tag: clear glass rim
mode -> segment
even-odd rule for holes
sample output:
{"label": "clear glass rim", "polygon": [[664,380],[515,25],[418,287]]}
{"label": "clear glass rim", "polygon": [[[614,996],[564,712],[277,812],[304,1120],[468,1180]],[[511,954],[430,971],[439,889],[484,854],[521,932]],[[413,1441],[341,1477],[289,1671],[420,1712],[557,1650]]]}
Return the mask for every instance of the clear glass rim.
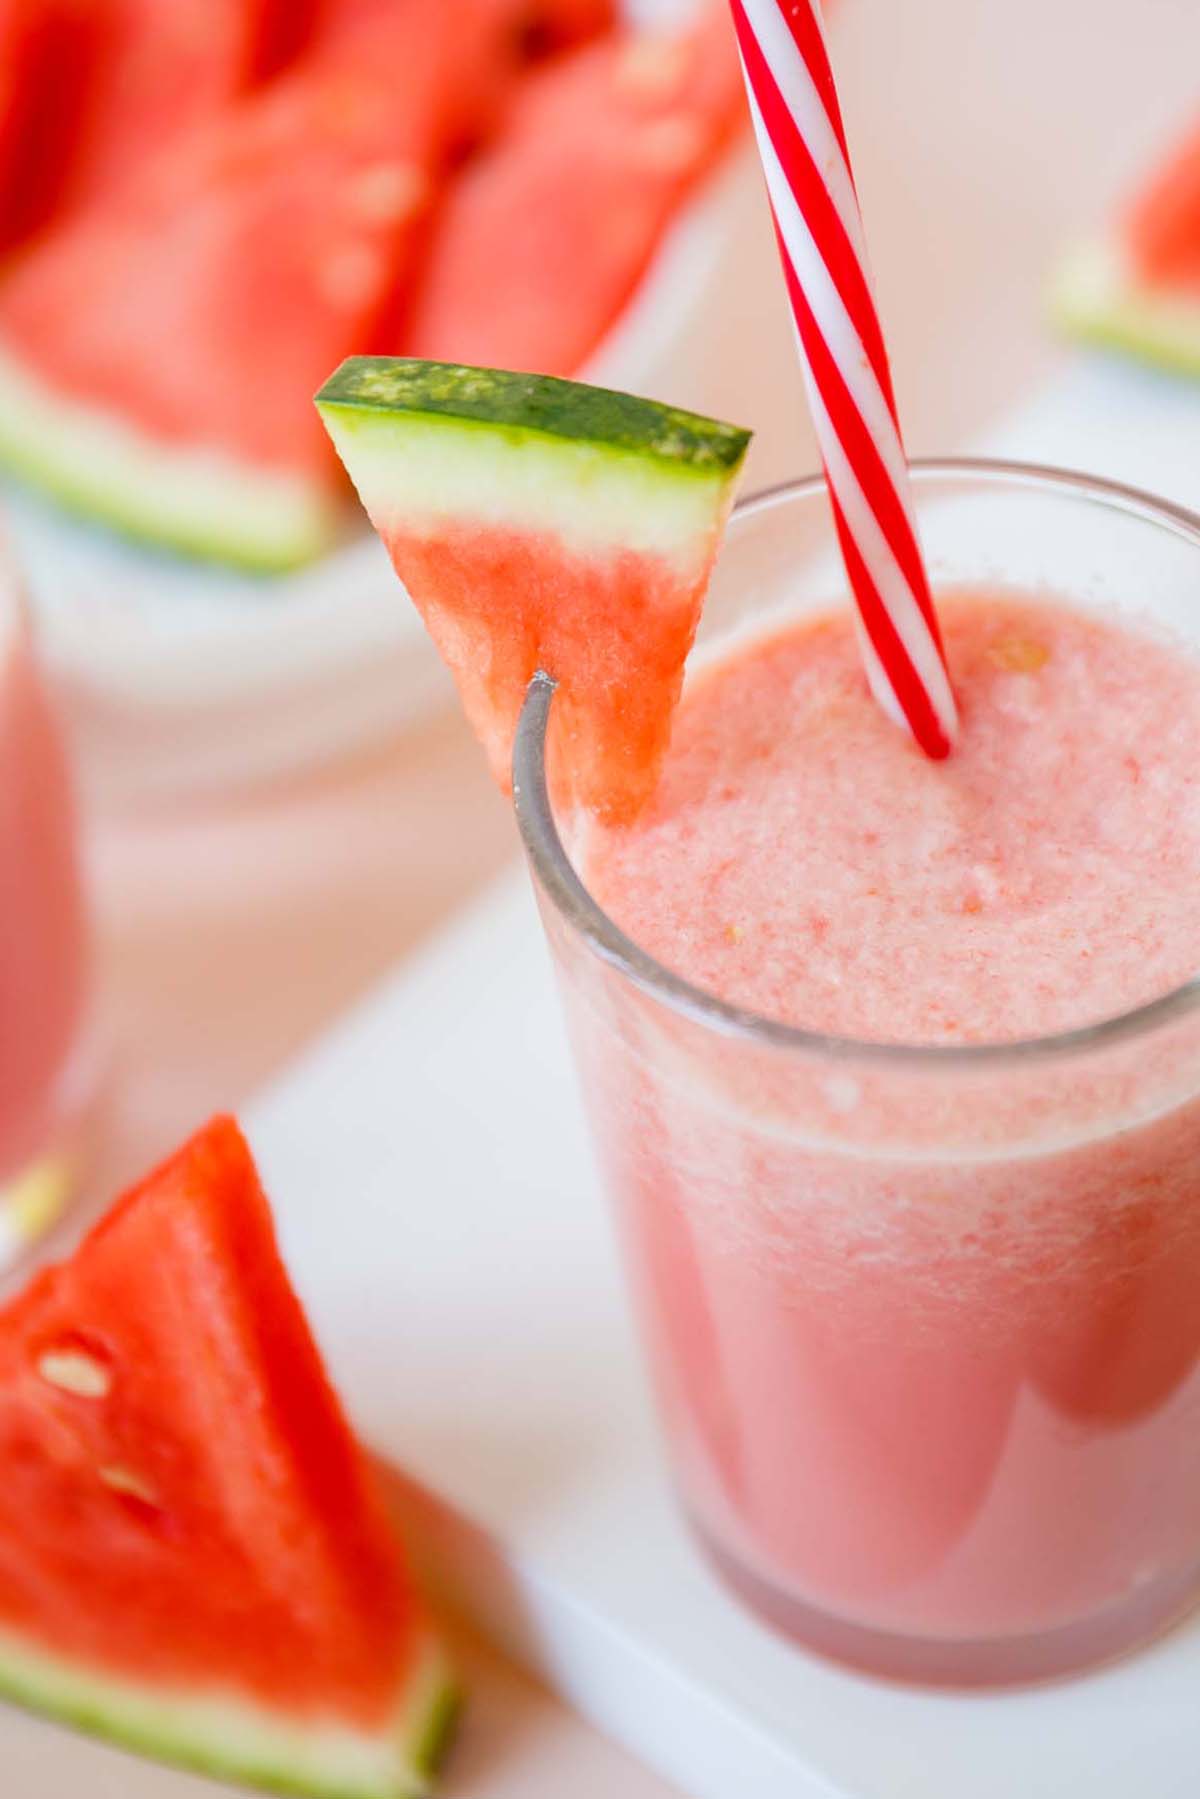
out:
{"label": "clear glass rim", "polygon": [[[544,750],[556,682],[545,673],[537,673],[528,687],[513,746],[513,797],[521,839],[536,880],[561,917],[600,960],[670,1010],[721,1035],[806,1056],[882,1064],[912,1072],[957,1069],[968,1071],[1068,1057],[1116,1045],[1200,1009],[1200,974],[1147,1003],[1081,1027],[1050,1035],[965,1045],[934,1045],[852,1038],[806,1030],[728,1002],[666,968],[625,933],[589,893],[566,853],[552,810],[546,776]],[[988,481],[1013,488],[1036,488],[1134,517],[1186,539],[1200,552],[1200,514],[1121,483],[1050,466],[1003,459],[965,458],[915,459],[909,464],[919,487],[926,481]],[[749,518],[777,506],[825,492],[825,477],[817,475],[775,485],[744,498],[735,508],[733,520]]]}

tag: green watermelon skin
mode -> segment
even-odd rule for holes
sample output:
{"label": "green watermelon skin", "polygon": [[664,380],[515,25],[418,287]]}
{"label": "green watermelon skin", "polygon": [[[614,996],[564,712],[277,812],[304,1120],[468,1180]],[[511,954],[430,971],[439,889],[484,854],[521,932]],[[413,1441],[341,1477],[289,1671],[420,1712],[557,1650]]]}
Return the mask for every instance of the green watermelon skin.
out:
{"label": "green watermelon skin", "polygon": [[1200,380],[1200,289],[1145,280],[1123,244],[1116,237],[1096,240],[1077,249],[1060,265],[1051,290],[1050,303],[1053,320],[1064,335],[1082,343],[1132,356],[1177,374]]}
{"label": "green watermelon skin", "polygon": [[0,1637],[0,1699],[155,1760],[265,1792],[319,1799],[423,1799],[431,1790],[461,1714],[461,1696],[448,1662],[433,1642],[413,1679],[410,1705],[397,1712],[389,1737],[375,1744],[306,1729],[291,1732],[229,1702],[187,1702],[146,1695],[128,1684],[66,1670]]}
{"label": "green watermelon skin", "polygon": [[743,430],[636,397],[548,377],[412,360],[367,357],[348,360],[316,397],[318,408],[401,579],[456,680],[463,706],[502,789],[510,787],[513,739],[528,683],[539,669],[558,683],[549,744],[557,795],[613,820],[632,818],[653,790],[712,565],[750,436]]}
{"label": "green watermelon skin", "polygon": [[435,362],[405,357],[363,356],[348,359],[321,388],[315,403],[325,419],[345,412],[368,428],[419,419],[494,428],[510,438],[519,434],[539,441],[585,445],[601,455],[636,457],[651,472],[682,480],[724,477],[738,469],[749,444],[748,431],[636,395],[535,373]]}
{"label": "green watermelon skin", "polygon": [[232,1121],[219,1118],[120,1202],[67,1263],[44,1272],[0,1313],[0,1686],[14,1700],[165,1759],[271,1788],[345,1799],[401,1799],[422,1792],[456,1700],[452,1677],[407,1580],[372,1471],[347,1424],[278,1255],[269,1212],[246,1144]]}
{"label": "green watermelon skin", "polygon": [[51,497],[66,508],[141,543],[264,576],[279,575],[309,563],[333,547],[344,527],[341,495],[324,472],[253,465],[208,444],[186,445],[156,441],[114,410],[68,393],[41,375],[26,358],[5,349],[0,332],[0,464],[24,484]]}

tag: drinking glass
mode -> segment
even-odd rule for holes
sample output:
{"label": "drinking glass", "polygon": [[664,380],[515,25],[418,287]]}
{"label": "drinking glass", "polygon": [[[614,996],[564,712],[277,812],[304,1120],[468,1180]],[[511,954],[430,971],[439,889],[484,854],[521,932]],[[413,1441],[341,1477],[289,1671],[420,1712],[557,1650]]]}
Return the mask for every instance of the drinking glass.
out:
{"label": "drinking glass", "polygon": [[31,625],[12,572],[0,567],[0,1272],[22,1257],[60,1215],[77,1184],[81,1133],[94,1066],[88,1020],[88,947],[72,788],[61,733],[36,663]]}
{"label": "drinking glass", "polygon": [[[810,1033],[722,1002],[658,963],[620,930],[587,892],[581,821],[554,813],[543,762],[554,684],[538,676],[525,702],[513,762],[518,818],[562,992],[600,1164],[615,1211],[676,1487],[699,1542],[731,1588],[797,1641],[874,1672],[920,1681],[986,1685],[1052,1677],[1128,1650],[1181,1615],[1200,1589],[1200,981],[1101,1023],[1047,1038],[958,1048],[858,1042]],[[1200,637],[1200,519],[1137,492],[1070,474],[1010,464],[946,460],[913,468],[918,521],[934,587],[1007,586]],[[813,479],[754,498],[735,511],[706,609],[697,656],[844,599],[824,482]]]}

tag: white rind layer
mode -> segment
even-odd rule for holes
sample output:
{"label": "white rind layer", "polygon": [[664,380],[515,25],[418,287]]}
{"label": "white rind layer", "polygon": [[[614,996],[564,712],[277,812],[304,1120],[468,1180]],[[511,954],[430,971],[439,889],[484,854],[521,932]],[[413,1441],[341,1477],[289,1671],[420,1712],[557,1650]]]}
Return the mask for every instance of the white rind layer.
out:
{"label": "white rind layer", "polygon": [[1137,355],[1179,372],[1200,377],[1200,296],[1184,291],[1149,287],[1140,281],[1116,241],[1099,239],[1078,249],[1062,264],[1051,290],[1051,313],[1062,330],[1075,338]]}
{"label": "white rind layer", "polygon": [[405,1684],[402,1702],[391,1725],[374,1734],[342,1724],[289,1718],[227,1692],[171,1692],[64,1661],[0,1631],[0,1696],[159,1759],[277,1791],[311,1795],[313,1799],[416,1799],[428,1791],[430,1770],[455,1709],[456,1693],[449,1667],[439,1646],[429,1638]]}
{"label": "white rind layer", "polygon": [[20,478],[71,507],[128,534],[170,548],[267,572],[299,566],[328,550],[339,530],[341,510],[335,490],[301,476],[254,466],[212,448],[168,444],[145,437],[127,420],[59,393],[12,355],[0,348],[0,462]]}
{"label": "white rind layer", "polygon": [[660,556],[685,578],[705,566],[711,554],[715,524],[722,518],[721,491],[731,496],[737,470],[672,465],[600,442],[555,437],[522,428],[423,413],[357,409],[332,403],[321,408],[327,428],[373,523],[385,536],[394,521],[408,533],[438,536],[457,518],[482,527],[553,536],[568,549],[584,556],[622,551]]}

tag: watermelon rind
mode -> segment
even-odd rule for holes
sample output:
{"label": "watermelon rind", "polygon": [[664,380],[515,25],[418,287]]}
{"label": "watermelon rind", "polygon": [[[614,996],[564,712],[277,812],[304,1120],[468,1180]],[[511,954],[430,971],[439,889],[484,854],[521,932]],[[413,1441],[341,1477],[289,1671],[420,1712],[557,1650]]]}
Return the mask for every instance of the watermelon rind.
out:
{"label": "watermelon rind", "polygon": [[228,1691],[168,1691],[65,1661],[8,1633],[0,1633],[0,1697],[121,1746],[175,1765],[270,1792],[303,1795],[310,1799],[420,1799],[427,1793],[459,1710],[459,1691],[443,1651],[430,1634],[425,1637],[392,1726],[371,1734],[335,1720],[289,1717]]}
{"label": "watermelon rind", "polygon": [[214,447],[169,443],[147,437],[130,421],[57,391],[12,355],[0,350],[0,465],[23,482],[46,493],[65,506],[123,534],[160,548],[261,573],[283,572],[304,565],[329,550],[343,526],[343,510],[335,488],[299,474],[248,464]]}
{"label": "watermelon rind", "polygon": [[1138,357],[1177,373],[1200,379],[1200,293],[1145,283],[1116,239],[1097,239],[1071,252],[1058,270],[1050,295],[1052,316],[1061,330],[1074,339]]}
{"label": "watermelon rind", "polygon": [[612,547],[659,554],[691,554],[697,542],[711,540],[714,489],[731,488],[750,440],[746,431],[656,402],[551,377],[397,358],[356,357],[346,360],[315,397],[318,409],[370,515],[378,522],[401,503],[406,522],[468,515],[479,524],[550,531],[581,551]]}

